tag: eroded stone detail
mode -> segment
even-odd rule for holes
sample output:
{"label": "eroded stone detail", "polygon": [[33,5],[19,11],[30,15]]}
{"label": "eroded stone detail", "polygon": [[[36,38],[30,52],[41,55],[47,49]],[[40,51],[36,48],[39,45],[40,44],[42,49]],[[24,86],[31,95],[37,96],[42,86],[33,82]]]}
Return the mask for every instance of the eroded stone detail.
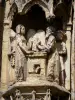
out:
{"label": "eroded stone detail", "polygon": [[47,92],[43,93],[39,93],[34,90],[30,93],[21,93],[20,90],[16,90],[15,93],[16,91],[15,100],[51,100],[51,96],[50,89],[47,89]]}
{"label": "eroded stone detail", "polygon": [[[9,57],[11,62],[11,66],[14,67],[15,67],[15,72],[17,80],[17,81],[21,81],[24,80],[24,69],[26,66],[26,61],[27,63],[27,67],[28,71],[27,71],[31,77],[37,75],[35,76],[39,75],[39,78],[41,74],[42,75],[41,78],[44,74],[44,77],[47,77],[47,81],[48,80],[52,82],[54,81],[58,83],[59,83],[59,66],[60,68],[59,61],[59,56],[58,51],[56,45],[56,40],[54,36],[52,34],[53,32],[51,28],[47,26],[46,33],[43,31],[42,30],[37,32],[37,33],[30,38],[29,39],[27,44],[26,41],[26,40],[24,36],[22,35],[25,33],[25,29],[22,25],[18,25],[16,29],[16,33],[13,31],[12,31],[10,39],[10,47],[11,45],[10,50]],[[48,58],[48,60],[45,59]],[[27,56],[27,60],[26,58]]]}
{"label": "eroded stone detail", "polygon": [[[5,97],[10,100],[51,100],[51,93],[53,93],[53,96],[57,95],[58,92],[58,100],[59,98],[59,93],[60,95],[60,99],[63,94],[67,94],[65,93],[65,79],[66,75],[65,68],[65,61],[64,61],[67,57],[67,52],[66,43],[64,38],[65,36],[65,32],[63,35],[63,27],[67,26],[65,25],[67,24],[63,25],[64,21],[64,18],[62,19],[61,20],[62,14],[59,16],[61,9],[58,8],[61,8],[62,8],[61,5],[64,7],[59,1],[59,0],[54,1],[54,0],[10,0],[10,2],[7,1],[8,4],[11,4],[7,13],[7,10],[5,16],[7,20],[8,18],[9,23],[7,23],[3,22],[5,23],[5,28],[10,31],[10,26],[9,24],[11,24],[11,30],[9,38],[9,50],[8,56],[7,56],[9,60],[8,62],[10,67],[9,66],[10,72],[7,74],[14,73],[16,74],[11,77],[9,76],[10,77],[9,81],[10,83],[10,79],[13,80],[12,78],[15,76],[15,81],[9,88],[10,93],[4,93],[10,96]],[[54,9],[54,2],[56,2],[55,5],[59,2],[59,6],[58,7]],[[59,19],[60,20],[62,25],[59,24],[57,19]],[[40,12],[35,16],[35,12],[38,11]],[[61,84],[63,87],[60,86],[60,75],[61,77]],[[54,16],[54,10],[56,9],[55,14]],[[30,25],[29,21],[32,22]],[[39,21],[40,17],[42,19]],[[5,41],[4,40],[6,46],[7,45]],[[13,97],[14,93],[15,95],[13,99]],[[60,10],[57,12],[58,9]],[[39,16],[39,17],[37,16],[38,14]],[[42,17],[43,15],[44,17],[44,18]],[[66,16],[65,20],[67,18]],[[22,18],[21,19],[21,20],[18,19]],[[12,92],[15,91],[15,93]],[[56,19],[55,17],[56,14]],[[40,87],[39,89],[37,88]],[[11,88],[12,86],[12,90]],[[55,92],[54,90],[55,88]]]}
{"label": "eroded stone detail", "polygon": [[17,81],[21,81],[24,80],[24,69],[26,66],[26,57],[25,56],[27,52],[27,54],[32,52],[27,51],[26,44],[26,40],[24,36],[25,32],[25,27],[22,25],[18,25],[16,28],[16,33],[13,31],[11,31],[10,40],[10,44],[9,48],[10,46],[10,51],[8,55],[9,55],[9,58],[11,62],[11,66],[14,67],[15,67],[15,73],[17,80]]}
{"label": "eroded stone detail", "polygon": [[60,61],[60,74],[61,78],[60,76],[61,80],[61,83],[64,87],[65,85],[65,76],[66,78],[65,66],[64,61],[65,63],[65,58],[67,54],[67,50],[66,45],[64,39],[65,41],[66,36],[63,31],[59,30],[57,34],[57,38],[56,36],[57,40],[57,49],[59,53]]}

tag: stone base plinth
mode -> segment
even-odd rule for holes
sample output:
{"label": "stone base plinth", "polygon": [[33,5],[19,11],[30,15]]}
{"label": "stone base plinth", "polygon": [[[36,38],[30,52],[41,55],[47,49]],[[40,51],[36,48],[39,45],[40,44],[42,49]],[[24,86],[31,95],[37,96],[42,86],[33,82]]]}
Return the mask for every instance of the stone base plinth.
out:
{"label": "stone base plinth", "polygon": [[[3,94],[3,98],[4,96],[5,100],[20,100],[15,98],[19,97],[18,96],[23,99],[19,99],[21,100],[68,100],[69,95],[70,95],[69,91],[68,91],[63,87],[62,87],[57,84],[52,82],[53,83],[51,83],[47,81],[38,81],[33,83],[27,82],[18,82],[14,84],[14,85],[9,87],[7,91],[4,93]],[[11,98],[13,99],[10,99]]]}
{"label": "stone base plinth", "polygon": [[47,70],[46,66],[47,68],[46,63],[47,53],[43,52],[34,52],[33,56],[32,54],[28,55],[27,56],[27,72],[28,70],[27,75],[27,79],[30,80],[30,78],[35,78],[35,79],[39,77],[39,78],[42,77],[40,78],[45,78],[46,74],[46,68]]}

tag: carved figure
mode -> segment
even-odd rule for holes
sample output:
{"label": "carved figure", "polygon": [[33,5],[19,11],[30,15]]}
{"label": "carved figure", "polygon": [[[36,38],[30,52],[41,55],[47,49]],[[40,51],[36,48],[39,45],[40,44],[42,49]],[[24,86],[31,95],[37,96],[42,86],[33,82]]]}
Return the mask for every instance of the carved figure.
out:
{"label": "carved figure", "polygon": [[20,90],[16,90],[15,93],[16,91],[15,100],[25,100],[21,94]]}
{"label": "carved figure", "polygon": [[52,31],[50,27],[47,27],[46,32],[46,39],[45,37],[46,44],[44,45],[40,45],[39,43],[38,47],[40,50],[48,53],[48,59],[47,72],[47,79],[50,81],[54,81],[58,83],[59,81],[59,57],[56,47],[56,42],[55,38],[52,34]]}
{"label": "carved figure", "polygon": [[35,52],[38,52],[40,50],[37,48],[37,44],[40,43],[42,44],[40,45],[44,45],[45,43],[45,32],[42,30],[38,30],[36,34],[31,37],[28,42],[29,49],[30,49]]}
{"label": "carved figure", "polygon": [[41,69],[39,64],[35,64],[37,65],[34,65],[34,73],[39,74],[40,74]]}
{"label": "carved figure", "polygon": [[[28,54],[33,53],[27,50],[26,41],[25,36],[24,38],[25,32],[25,27],[22,25],[18,25],[16,28],[17,35],[16,38],[17,43],[16,50],[17,51],[16,54],[16,76],[19,81],[23,80],[24,76],[25,73],[26,75],[26,58],[25,55]],[[26,76],[25,74],[25,78]],[[25,67],[25,68],[24,69],[24,67]]]}
{"label": "carved figure", "polygon": [[27,45],[28,49],[28,50],[32,50],[33,46],[34,38],[35,33],[36,35],[36,31],[34,29],[30,29],[28,32],[28,37],[27,35],[28,41]]}
{"label": "carved figure", "polygon": [[10,62],[12,67],[15,67],[15,56],[16,44],[16,40],[15,42],[16,37],[16,33],[12,30],[11,29],[10,37],[10,41],[9,44],[10,42],[9,49],[9,53],[8,54]]}
{"label": "carved figure", "polygon": [[59,82],[59,57],[56,46],[56,40],[54,36],[52,34],[52,30],[48,27],[46,30],[46,39],[47,43],[46,41],[47,51],[49,55],[48,57],[48,61],[47,72],[48,80],[57,82],[58,84]]}
{"label": "carved figure", "polygon": [[27,33],[27,38],[28,42],[30,38],[32,40],[33,37],[36,33],[37,32],[33,29],[29,29]]}
{"label": "carved figure", "polygon": [[57,48],[59,53],[60,59],[60,64],[61,68],[60,71],[61,69],[60,73],[61,77],[59,78],[61,78],[61,82],[62,86],[65,86],[65,79],[66,75],[65,70],[64,59],[67,53],[66,45],[64,41],[65,35],[63,32],[64,31],[59,30],[57,34],[57,38],[56,36],[57,40]]}
{"label": "carved figure", "polygon": [[21,81],[24,80],[24,75],[26,77],[25,73],[26,75],[26,59],[25,55],[31,53],[31,52],[27,50],[26,41],[25,36],[24,38],[25,31],[25,27],[22,25],[18,25],[16,28],[16,33],[13,32],[11,35],[12,35],[10,43],[10,51],[9,56],[11,57],[9,57],[11,60],[11,66],[14,66],[15,68],[16,79],[17,81]]}
{"label": "carved figure", "polygon": [[[16,50],[15,63],[15,67],[16,71],[15,69],[17,81],[22,81],[24,78],[24,65],[26,67],[25,63],[26,64],[25,50],[26,48],[26,39],[24,37],[25,31],[25,27],[22,25],[18,25],[16,28],[16,35],[17,33],[16,38]],[[23,47],[23,51],[22,49]]]}

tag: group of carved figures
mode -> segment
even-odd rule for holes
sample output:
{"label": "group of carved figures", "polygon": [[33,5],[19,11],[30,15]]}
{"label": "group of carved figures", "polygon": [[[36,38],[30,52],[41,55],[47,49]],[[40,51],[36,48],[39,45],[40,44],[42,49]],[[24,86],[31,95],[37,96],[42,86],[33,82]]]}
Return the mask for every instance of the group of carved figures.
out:
{"label": "group of carved figures", "polygon": [[[14,67],[15,71],[16,79],[18,81],[23,81],[26,76],[26,74],[25,69],[27,65],[26,64],[27,60],[26,59],[26,55],[31,55],[29,54],[33,55],[36,52],[42,52],[42,53],[46,52],[47,54],[47,64],[46,66],[47,70],[47,74],[46,76],[48,81],[55,82],[59,83],[59,79],[62,79],[62,84],[64,87],[65,83],[65,74],[64,59],[64,55],[66,55],[66,46],[64,40],[63,42],[65,34],[61,31],[58,31],[57,36],[56,34],[56,39],[54,35],[53,36],[53,31],[51,27],[49,25],[46,29],[46,31],[40,30],[37,31],[37,33],[34,29],[30,29],[28,36],[29,35],[28,39],[25,38],[25,27],[22,25],[20,24],[16,26],[16,31],[15,33],[12,29],[11,31],[10,38],[10,44],[9,48],[10,46],[9,54],[8,54],[10,62],[11,62],[11,66]],[[61,78],[58,77],[61,76]]]}

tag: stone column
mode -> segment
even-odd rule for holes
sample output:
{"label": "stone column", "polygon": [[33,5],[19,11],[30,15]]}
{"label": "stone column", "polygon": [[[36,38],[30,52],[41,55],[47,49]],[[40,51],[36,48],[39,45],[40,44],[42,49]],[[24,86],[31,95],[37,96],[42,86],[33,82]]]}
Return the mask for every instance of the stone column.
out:
{"label": "stone column", "polygon": [[70,68],[71,66],[70,65],[71,61],[70,57],[71,59],[71,26],[69,25],[68,24],[66,33],[67,37],[66,45],[67,49],[67,59],[65,63],[66,76],[66,78],[65,85],[66,89],[70,90],[70,70],[71,72]]}
{"label": "stone column", "polygon": [[3,24],[4,12],[4,5],[3,7],[0,3],[0,88],[1,86],[1,65],[2,53],[2,41],[3,29]]}
{"label": "stone column", "polygon": [[72,23],[68,23],[67,26],[66,34],[67,38],[66,42],[67,54],[67,58],[65,64],[66,77],[65,84],[66,89],[69,90],[71,89],[70,84],[71,86],[71,81],[70,83],[71,77],[70,78],[71,70],[71,39],[72,27]]}
{"label": "stone column", "polygon": [[66,34],[67,38],[66,43],[67,52],[67,56],[65,64],[66,77],[65,84],[66,89],[70,91],[71,89],[71,43],[72,37],[71,39],[72,35],[72,2],[71,5],[69,6],[71,6],[69,10],[70,11],[70,15],[68,16],[69,18],[69,20],[66,27],[67,27],[66,30]]}
{"label": "stone column", "polygon": [[73,7],[74,11],[73,20],[73,25],[72,38],[72,46],[71,49],[72,47],[71,52],[71,100],[75,100],[75,0],[74,0]]}
{"label": "stone column", "polygon": [[4,19],[3,30],[3,36],[2,49],[2,62],[1,75],[1,90],[6,90],[8,82],[9,77],[8,76],[8,71],[9,73],[8,68],[8,54],[7,56],[8,52],[8,44],[9,38],[10,28],[9,23],[10,25],[10,21],[6,18],[7,10],[9,10],[9,5],[10,7],[9,2],[9,1],[6,2],[5,13]]}
{"label": "stone column", "polygon": [[9,78],[7,74],[8,74],[8,54],[7,56],[8,52],[8,43],[9,35],[8,35],[10,30],[9,27],[9,23],[4,23],[4,26],[3,37],[2,50],[2,63],[1,76],[1,87],[3,91],[7,86],[8,78]]}

